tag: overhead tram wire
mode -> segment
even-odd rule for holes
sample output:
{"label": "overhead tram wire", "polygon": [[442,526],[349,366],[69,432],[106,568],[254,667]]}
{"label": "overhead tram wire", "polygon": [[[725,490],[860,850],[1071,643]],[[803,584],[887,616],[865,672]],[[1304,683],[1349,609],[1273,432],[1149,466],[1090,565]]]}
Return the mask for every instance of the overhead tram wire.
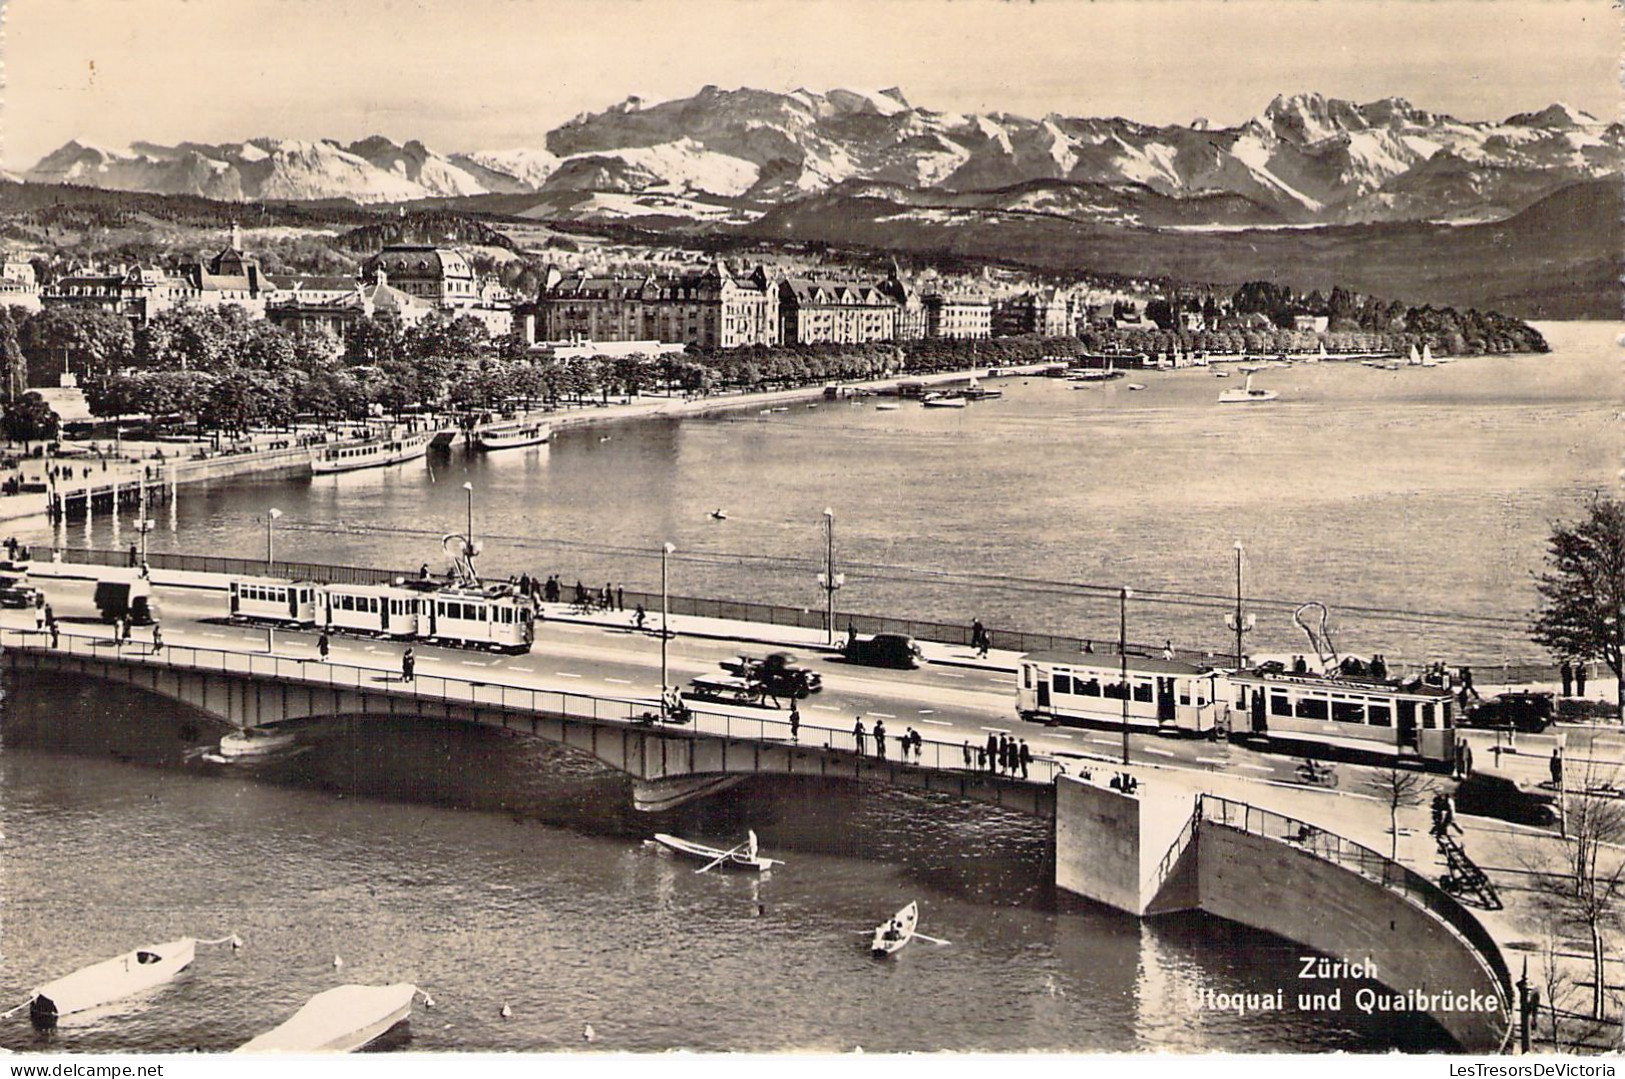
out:
{"label": "overhead tram wire", "polygon": [[[847,578],[895,583],[919,583],[950,587],[984,586],[1009,592],[1115,603],[1121,586],[999,574],[985,574],[843,560]],[[1527,623],[1515,617],[1448,612],[1424,611],[1368,605],[1335,604],[1337,614],[1401,623],[1454,625],[1496,630],[1522,630]],[[793,555],[772,556],[746,552],[700,550],[673,557],[690,565],[735,568],[745,563],[766,568],[814,571],[822,568],[822,561]],[[649,552],[640,546],[597,543],[570,539],[492,533],[484,538],[516,550],[555,549],[642,559],[650,558]],[[1229,611],[1235,597],[1217,593],[1151,588],[1135,591],[1136,601],[1183,608]],[[362,525],[338,528],[330,524],[296,522],[279,526],[285,530],[344,536],[388,535],[440,538],[441,531],[398,526]],[[1301,606],[1302,600],[1249,595],[1247,604],[1255,610],[1291,613]]]}

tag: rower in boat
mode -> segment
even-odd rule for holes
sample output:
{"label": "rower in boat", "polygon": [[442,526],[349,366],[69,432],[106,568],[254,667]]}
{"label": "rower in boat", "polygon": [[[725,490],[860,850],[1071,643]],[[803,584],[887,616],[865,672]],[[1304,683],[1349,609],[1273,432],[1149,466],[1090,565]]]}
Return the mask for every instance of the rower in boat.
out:
{"label": "rower in boat", "polygon": [[704,860],[707,864],[694,872],[703,873],[717,867],[754,869],[759,872],[764,872],[776,865],[783,865],[782,861],[759,856],[757,836],[753,831],[749,831],[745,842],[729,851],[686,840],[664,833],[653,836],[655,842],[675,852],[692,858]]}
{"label": "rower in boat", "polygon": [[914,936],[918,918],[918,907],[917,902],[912,901],[897,912],[890,920],[875,928],[870,952],[876,956],[889,956],[904,947]]}

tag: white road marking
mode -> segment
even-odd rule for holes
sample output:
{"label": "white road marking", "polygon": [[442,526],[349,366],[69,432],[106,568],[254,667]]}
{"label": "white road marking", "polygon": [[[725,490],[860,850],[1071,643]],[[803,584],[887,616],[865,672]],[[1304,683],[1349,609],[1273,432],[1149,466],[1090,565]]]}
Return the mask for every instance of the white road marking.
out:
{"label": "white road marking", "polygon": [[844,710],[836,706],[821,704],[816,704],[811,706],[811,708],[829,711],[842,711]]}
{"label": "white road marking", "polygon": [[512,666],[508,669],[518,672],[529,673],[535,673],[535,669],[531,667]]}
{"label": "white road marking", "polygon": [[363,651],[368,652],[374,652],[378,651],[378,646],[364,646]]}
{"label": "white road marking", "polygon": [[1241,768],[1267,773],[1272,773],[1273,769],[1268,766],[1246,763],[1242,763],[1237,766]]}
{"label": "white road marking", "polygon": [[1193,759],[1199,763],[1216,764],[1228,764],[1227,758],[1207,757],[1199,756]]}
{"label": "white road marking", "polygon": [[921,721],[925,723],[947,727],[951,727],[953,726],[952,722],[928,719]]}
{"label": "white road marking", "polygon": [[1118,745],[1120,740],[1110,739],[1106,739],[1095,737],[1091,737],[1089,741],[1096,744],[1111,745]]}
{"label": "white road marking", "polygon": [[631,680],[610,677],[606,677],[605,682],[627,685],[632,684]]}
{"label": "white road marking", "polygon": [[988,680],[995,683],[1014,685],[1017,683],[1017,679],[1013,677],[1007,678],[993,678]]}
{"label": "white road marking", "polygon": [[579,627],[561,625],[553,622],[549,627],[552,631],[570,634],[579,634],[585,631]]}
{"label": "white road marking", "polygon": [[567,672],[555,672],[555,676],[561,677],[578,678],[582,677],[579,674]]}
{"label": "white road marking", "polygon": [[966,677],[964,674],[944,671],[942,672],[936,672],[937,676],[947,678],[962,679]]}
{"label": "white road marking", "polygon": [[897,718],[894,714],[875,711],[867,714],[882,718],[891,718],[895,719]]}
{"label": "white road marking", "polygon": [[459,661],[462,665],[477,666],[485,666],[480,661],[470,660]]}
{"label": "white road marking", "polygon": [[1143,747],[1144,752],[1170,758],[1175,757],[1175,753],[1153,747]]}
{"label": "white road marking", "polygon": [[1059,733],[1051,733],[1043,736],[1047,738],[1055,738],[1067,740],[1071,740],[1073,736],[1069,734]]}
{"label": "white road marking", "polygon": [[204,631],[202,635],[207,637],[222,638],[229,636],[227,634],[209,631]]}
{"label": "white road marking", "polygon": [[931,709],[919,709],[917,714],[924,715],[928,715],[935,714],[935,710]]}
{"label": "white road marking", "polygon": [[996,733],[1009,733],[1007,728],[983,726],[979,729],[986,731]]}

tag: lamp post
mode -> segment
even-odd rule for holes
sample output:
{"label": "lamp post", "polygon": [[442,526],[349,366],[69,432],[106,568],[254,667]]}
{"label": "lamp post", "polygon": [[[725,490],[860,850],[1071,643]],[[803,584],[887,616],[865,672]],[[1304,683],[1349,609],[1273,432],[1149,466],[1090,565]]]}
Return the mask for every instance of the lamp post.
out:
{"label": "lamp post", "polygon": [[1244,549],[1241,542],[1237,541],[1234,545],[1236,560],[1236,604],[1231,625],[1235,633],[1235,666],[1238,672],[1242,669],[1244,662],[1243,634],[1250,628],[1243,612],[1243,567]]}
{"label": "lamp post", "polygon": [[667,708],[668,671],[667,650],[668,632],[667,625],[669,614],[668,565],[669,557],[676,549],[672,543],[666,541],[661,548],[661,596],[662,600],[660,633],[661,647],[661,710],[664,715]]}
{"label": "lamp post", "polygon": [[474,552],[473,509],[474,485],[470,482],[466,482],[462,485],[467,495],[467,501],[465,541],[466,553],[471,556]]}
{"label": "lamp post", "polygon": [[136,525],[140,541],[140,566],[145,567],[147,563],[148,551],[148,535],[155,526],[155,522],[147,517],[147,496],[144,471],[139,486],[138,518]]}
{"label": "lamp post", "polygon": [[831,508],[825,508],[823,512],[825,520],[826,542],[826,571],[818,576],[818,582],[826,592],[827,599],[826,622],[827,644],[832,646],[835,642],[836,623],[835,610],[835,593],[844,583],[844,574],[836,574],[834,570],[834,552],[833,541],[834,513]]}
{"label": "lamp post", "polygon": [[1122,763],[1126,766],[1130,761],[1129,736],[1129,706],[1130,690],[1127,671],[1126,636],[1126,619],[1127,601],[1132,595],[1132,590],[1125,586],[1120,589],[1120,629],[1119,644],[1120,666],[1120,685],[1122,696]]}
{"label": "lamp post", "polygon": [[272,568],[274,560],[274,522],[282,516],[282,511],[273,507],[268,513],[266,519],[266,563],[268,575]]}

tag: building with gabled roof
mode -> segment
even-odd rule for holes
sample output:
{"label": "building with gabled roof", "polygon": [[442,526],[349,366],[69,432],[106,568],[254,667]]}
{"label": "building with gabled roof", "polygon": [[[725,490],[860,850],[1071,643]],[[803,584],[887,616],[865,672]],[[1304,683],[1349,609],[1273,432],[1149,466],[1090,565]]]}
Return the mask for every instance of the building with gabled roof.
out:
{"label": "building with gabled roof", "polygon": [[714,260],[702,269],[675,274],[591,275],[583,271],[572,277],[551,270],[538,298],[538,336],[549,341],[656,341],[716,348],[778,344],[778,295],[762,266],[747,274],[735,274],[724,261]]}
{"label": "building with gabled roof", "polygon": [[898,307],[889,296],[876,285],[832,279],[789,277],[779,285],[780,340],[785,344],[839,343],[854,344],[894,340],[897,334]]}

